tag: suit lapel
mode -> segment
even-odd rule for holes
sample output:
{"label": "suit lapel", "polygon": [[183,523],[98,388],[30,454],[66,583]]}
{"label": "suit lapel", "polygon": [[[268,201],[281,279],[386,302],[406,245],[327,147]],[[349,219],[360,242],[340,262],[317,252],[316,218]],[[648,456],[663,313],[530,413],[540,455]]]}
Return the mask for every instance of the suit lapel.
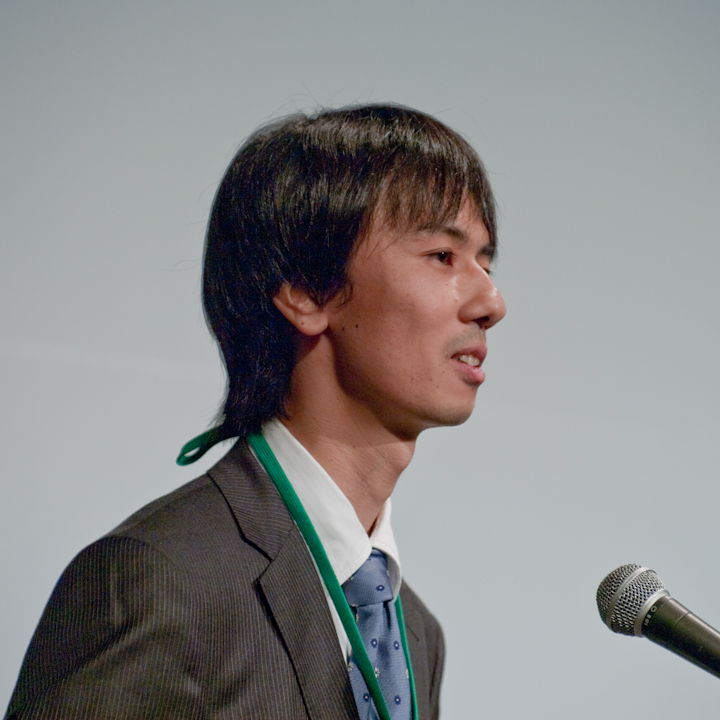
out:
{"label": "suit lapel", "polygon": [[270,562],[258,582],[292,663],[311,720],[357,720],[358,716],[347,671],[319,576],[303,539],[272,482],[242,440],[208,473],[223,493],[237,521],[242,535],[267,556]]}

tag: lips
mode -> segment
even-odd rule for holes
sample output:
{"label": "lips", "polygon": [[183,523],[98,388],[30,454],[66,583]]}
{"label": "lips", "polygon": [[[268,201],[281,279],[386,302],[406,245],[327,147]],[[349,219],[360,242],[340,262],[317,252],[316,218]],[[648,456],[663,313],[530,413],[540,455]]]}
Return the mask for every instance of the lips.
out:
{"label": "lips", "polygon": [[481,384],[485,379],[485,372],[481,367],[487,353],[486,347],[477,347],[475,348],[465,348],[453,355],[452,359],[464,379],[473,384]]}

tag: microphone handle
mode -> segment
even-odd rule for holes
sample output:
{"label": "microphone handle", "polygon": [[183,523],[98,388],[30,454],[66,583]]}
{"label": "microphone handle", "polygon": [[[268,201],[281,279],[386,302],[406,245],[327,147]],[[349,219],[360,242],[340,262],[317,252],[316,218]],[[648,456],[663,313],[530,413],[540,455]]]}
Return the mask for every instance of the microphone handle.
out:
{"label": "microphone handle", "polygon": [[720,677],[720,633],[692,613],[683,605],[669,596],[660,598],[650,609],[643,620],[642,635],[700,667],[715,676]]}

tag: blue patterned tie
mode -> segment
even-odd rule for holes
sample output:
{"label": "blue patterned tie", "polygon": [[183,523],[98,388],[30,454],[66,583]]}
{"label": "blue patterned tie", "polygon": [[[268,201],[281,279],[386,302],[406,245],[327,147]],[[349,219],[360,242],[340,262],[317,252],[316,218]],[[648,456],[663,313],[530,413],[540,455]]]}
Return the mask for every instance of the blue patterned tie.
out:
{"label": "blue patterned tie", "polygon": [[[355,614],[359,631],[376,675],[392,720],[411,720],[410,688],[406,661],[400,635],[385,554],[374,549],[370,556],[356,573],[343,586],[346,597]],[[359,668],[352,658],[349,669],[352,687],[361,720],[377,720],[378,716]]]}

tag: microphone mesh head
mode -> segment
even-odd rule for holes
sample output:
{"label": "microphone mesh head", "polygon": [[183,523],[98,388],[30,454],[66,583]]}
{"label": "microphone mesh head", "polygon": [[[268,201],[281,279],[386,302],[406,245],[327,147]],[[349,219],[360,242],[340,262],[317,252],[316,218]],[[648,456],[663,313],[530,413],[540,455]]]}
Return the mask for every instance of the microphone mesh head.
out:
{"label": "microphone mesh head", "polygon": [[616,603],[611,616],[609,626],[615,632],[634,636],[634,624],[639,612],[646,601],[655,593],[666,588],[654,570],[646,569],[631,580],[629,584],[623,588],[619,597],[615,598],[623,582],[633,573],[643,567],[636,564],[628,564],[618,568],[606,576],[598,588],[596,599],[599,612],[603,622],[608,623],[608,612],[614,599]]}

